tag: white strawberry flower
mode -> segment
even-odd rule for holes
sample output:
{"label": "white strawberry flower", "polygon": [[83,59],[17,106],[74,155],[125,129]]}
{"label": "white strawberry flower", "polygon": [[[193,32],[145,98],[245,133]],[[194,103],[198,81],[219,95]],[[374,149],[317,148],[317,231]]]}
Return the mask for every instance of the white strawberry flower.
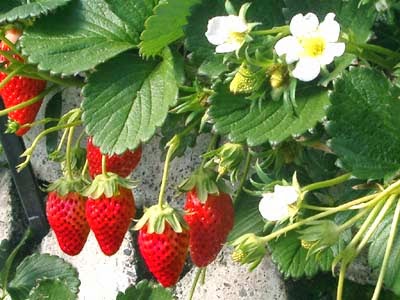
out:
{"label": "white strawberry flower", "polygon": [[290,22],[290,31],[292,35],[283,38],[278,41],[275,46],[276,53],[280,56],[286,55],[285,59],[288,64],[298,61],[292,73],[294,77],[302,81],[310,81],[314,79],[319,75],[321,66],[330,64],[337,57],[343,55],[345,48],[345,44],[338,41],[340,33],[340,26],[338,22],[334,20],[336,14],[332,13],[328,13],[323,22],[320,23],[316,15],[312,13],[309,13],[304,16],[300,14],[295,15]]}
{"label": "white strawberry flower", "polygon": [[262,216],[269,221],[280,221],[285,219],[291,216],[290,206],[298,200],[300,195],[297,188],[293,186],[287,186],[275,185],[274,192],[265,193],[259,204],[259,210]]}

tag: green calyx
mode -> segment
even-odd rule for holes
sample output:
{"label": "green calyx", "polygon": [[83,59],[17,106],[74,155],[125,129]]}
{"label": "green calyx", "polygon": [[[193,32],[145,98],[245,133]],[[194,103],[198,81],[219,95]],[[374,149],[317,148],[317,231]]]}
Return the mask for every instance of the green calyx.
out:
{"label": "green calyx", "polygon": [[251,271],[255,269],[259,264],[262,260],[266,253],[266,246],[265,241],[261,238],[252,233],[250,233],[242,236],[233,241],[230,245],[234,246],[234,251],[232,254],[232,259],[236,262],[243,264],[249,264],[249,270]]}
{"label": "green calyx", "polygon": [[82,195],[88,197],[92,199],[97,199],[104,195],[108,198],[118,195],[121,187],[129,189],[133,189],[136,184],[132,181],[128,179],[120,177],[117,174],[108,172],[109,173],[97,175],[93,181],[90,186],[89,186],[83,191]]}
{"label": "green calyx", "polygon": [[19,130],[20,126],[20,125],[17,121],[10,119],[9,118],[6,126],[6,128],[5,133],[9,133],[12,134]]}
{"label": "green calyx", "polygon": [[83,190],[87,187],[87,183],[81,178],[67,179],[69,178],[63,177],[57,180],[53,183],[48,186],[46,190],[47,192],[56,191],[60,196],[64,196],[68,194],[68,193],[75,192],[81,194]]}
{"label": "green calyx", "polygon": [[175,232],[180,233],[188,229],[188,225],[183,218],[183,212],[173,208],[167,203],[163,203],[162,206],[158,205],[151,206],[151,207],[145,210],[144,214],[134,227],[134,230],[139,230],[147,224],[147,232],[160,234],[164,232],[166,222],[170,225]]}
{"label": "green calyx", "polygon": [[178,187],[180,191],[185,192],[195,189],[197,196],[201,203],[205,203],[207,200],[209,194],[218,195],[221,191],[229,193],[227,188],[222,180],[218,180],[218,175],[213,169],[209,168],[199,168],[187,179],[183,182]]}

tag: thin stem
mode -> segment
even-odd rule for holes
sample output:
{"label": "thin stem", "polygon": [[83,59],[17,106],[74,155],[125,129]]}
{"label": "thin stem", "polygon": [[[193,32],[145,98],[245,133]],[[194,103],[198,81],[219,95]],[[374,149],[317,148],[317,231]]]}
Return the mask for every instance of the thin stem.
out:
{"label": "thin stem", "polygon": [[394,241],[396,234],[398,224],[400,213],[400,200],[398,200],[392,222],[388,240],[380,272],[375,288],[372,300],[378,300],[383,283],[387,268],[392,249]]}
{"label": "thin stem", "polygon": [[194,87],[187,86],[181,85],[179,86],[179,90],[186,92],[197,92],[197,89]]}
{"label": "thin stem", "polygon": [[342,264],[340,270],[338,282],[337,295],[336,299],[338,300],[342,300],[343,291],[344,287],[345,273],[346,275],[347,266],[346,264]]}
{"label": "thin stem", "polygon": [[388,56],[396,59],[400,59],[400,53],[396,52],[386,48],[382,47],[378,45],[362,43],[362,44],[355,43],[355,45],[362,49],[367,50],[373,51],[373,52]]}
{"label": "thin stem", "polygon": [[354,224],[366,214],[370,211],[370,207],[368,206],[351,218],[344,223],[339,226],[339,231],[341,232],[352,226]]}
{"label": "thin stem", "polygon": [[61,138],[60,143],[59,143],[57,148],[56,151],[61,151],[62,147],[67,136],[68,130],[64,130],[63,134]]}
{"label": "thin stem", "polygon": [[30,99],[19,104],[0,111],[0,117],[8,114],[11,112],[27,107],[41,100],[48,94],[57,89],[59,88],[57,86],[53,86],[48,89],[44,91],[38,95]]}
{"label": "thin stem", "polygon": [[86,158],[85,163],[82,170],[81,175],[82,178],[84,178],[88,167],[88,161]]}
{"label": "thin stem", "polygon": [[5,57],[9,62],[16,65],[20,65],[23,64],[23,63],[14,58],[12,54],[11,55],[9,51],[0,50],[0,55]]}
{"label": "thin stem", "polygon": [[106,162],[107,160],[106,155],[102,154],[102,175],[107,176]]}
{"label": "thin stem", "polygon": [[267,35],[281,33],[285,34],[289,34],[290,33],[290,29],[288,25],[283,25],[285,26],[274,27],[271,29],[266,30],[262,30],[254,31],[250,32],[250,35]]}
{"label": "thin stem", "polygon": [[351,178],[351,173],[347,173],[345,174],[344,174],[335,178],[327,180],[314,183],[306,186],[302,188],[303,193],[304,192],[307,192],[312,191],[318,189],[329,187],[342,183],[346,181]]}
{"label": "thin stem", "polygon": [[204,285],[205,283],[206,274],[207,270],[207,267],[203,267],[202,269],[201,278],[201,285]]}
{"label": "thin stem", "polygon": [[14,43],[13,43],[8,39],[6,37],[4,33],[3,32],[0,36],[0,39],[7,45],[11,52],[13,52],[15,54],[20,55],[20,54],[17,49]]}
{"label": "thin stem", "polygon": [[169,168],[172,157],[180,141],[180,138],[176,134],[172,140],[171,139],[172,143],[169,145],[168,150],[166,156],[161,184],[158,202],[159,207],[162,208],[163,203],[166,190]]}
{"label": "thin stem", "polygon": [[59,120],[59,118],[45,118],[34,122],[25,124],[20,127],[21,128],[25,128],[27,127],[32,128],[32,127],[44,124],[51,122],[58,122]]}
{"label": "thin stem", "polygon": [[233,199],[233,203],[237,203],[236,202],[239,196],[242,191],[244,185],[246,181],[250,168],[251,159],[252,157],[250,151],[247,151],[247,152],[244,169],[243,172],[240,182],[235,195]]}
{"label": "thin stem", "polygon": [[[211,138],[208,146],[206,152],[207,153],[215,149],[219,136],[220,135],[214,134],[213,134]],[[201,169],[204,168],[205,163],[207,162],[207,158],[204,157],[202,160],[201,164],[199,168]]]}
{"label": "thin stem", "polygon": [[73,180],[72,175],[71,156],[71,146],[74,133],[75,129],[75,127],[73,127],[69,129],[68,140],[67,139],[66,153],[66,157],[67,173],[67,177],[69,180]]}
{"label": "thin stem", "polygon": [[85,134],[85,132],[83,129],[82,131],[79,135],[75,143],[75,147],[79,147],[83,138]]}
{"label": "thin stem", "polygon": [[61,78],[49,75],[48,73],[41,71],[36,71],[36,73],[41,79],[55,83],[62,86],[71,87],[83,87],[84,83],[80,80],[76,78],[73,77],[69,78]]}
{"label": "thin stem", "polygon": [[303,203],[301,204],[301,208],[302,208],[318,211],[328,211],[336,208],[334,207],[324,207],[312,205],[307,204]]}
{"label": "thin stem", "polygon": [[3,80],[0,84],[0,91],[15,75],[25,67],[26,66],[22,65],[20,66],[8,74]]}
{"label": "thin stem", "polygon": [[194,280],[191,287],[188,300],[192,300],[196,287],[203,269],[202,268],[198,268],[198,269],[195,276]]}

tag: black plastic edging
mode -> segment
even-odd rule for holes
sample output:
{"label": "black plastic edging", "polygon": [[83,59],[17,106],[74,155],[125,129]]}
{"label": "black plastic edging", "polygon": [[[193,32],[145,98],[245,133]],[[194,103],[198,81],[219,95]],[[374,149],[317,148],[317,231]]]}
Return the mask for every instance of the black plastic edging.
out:
{"label": "black plastic edging", "polygon": [[[29,222],[30,227],[34,233],[36,239],[40,240],[48,233],[49,227],[44,211],[43,204],[43,195],[40,190],[32,169],[30,164],[20,172],[17,173],[16,166],[22,162],[20,156],[25,150],[25,146],[21,138],[13,134],[8,134],[4,133],[8,118],[6,116],[0,118],[0,141],[3,147],[12,175],[20,199],[21,199],[24,210]],[[0,109],[5,109],[1,98],[0,97]]]}

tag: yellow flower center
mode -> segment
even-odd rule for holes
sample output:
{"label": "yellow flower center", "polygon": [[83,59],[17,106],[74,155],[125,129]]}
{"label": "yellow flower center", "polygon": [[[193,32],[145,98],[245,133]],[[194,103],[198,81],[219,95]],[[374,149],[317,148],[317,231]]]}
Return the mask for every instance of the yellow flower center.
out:
{"label": "yellow flower center", "polygon": [[228,39],[228,42],[236,42],[242,44],[244,42],[246,33],[244,32],[231,32]]}
{"label": "yellow flower center", "polygon": [[324,39],[320,36],[312,36],[314,37],[309,37],[301,39],[300,42],[301,46],[304,48],[304,52],[305,56],[313,57],[317,57],[321,55],[324,51],[326,47],[326,43]]}

